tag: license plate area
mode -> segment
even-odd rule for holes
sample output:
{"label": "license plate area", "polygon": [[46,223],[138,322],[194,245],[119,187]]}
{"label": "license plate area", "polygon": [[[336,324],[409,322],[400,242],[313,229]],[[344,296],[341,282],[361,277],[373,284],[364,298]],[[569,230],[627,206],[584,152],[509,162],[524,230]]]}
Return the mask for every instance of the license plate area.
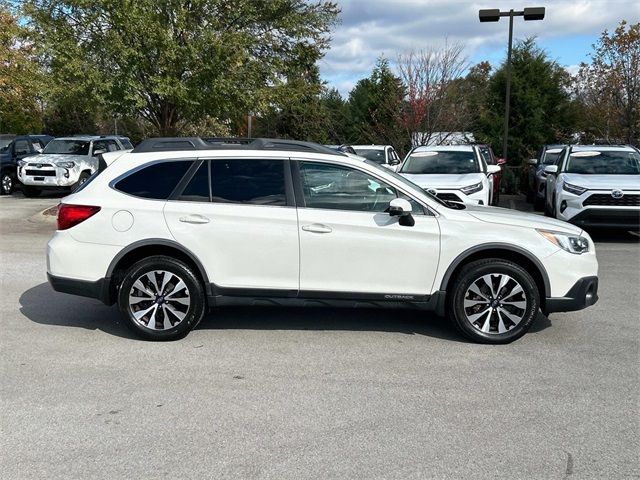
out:
{"label": "license plate area", "polygon": [[45,177],[41,176],[36,176],[38,177],[34,177],[34,181],[44,181],[45,179]]}

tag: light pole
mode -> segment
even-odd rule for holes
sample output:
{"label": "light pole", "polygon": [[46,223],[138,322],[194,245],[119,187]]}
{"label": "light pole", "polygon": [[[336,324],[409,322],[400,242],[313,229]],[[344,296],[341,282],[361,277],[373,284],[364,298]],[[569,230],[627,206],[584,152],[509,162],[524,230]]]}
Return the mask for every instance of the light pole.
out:
{"label": "light pole", "polygon": [[507,80],[506,87],[505,105],[504,128],[502,154],[504,159],[507,160],[508,131],[509,125],[510,98],[511,80],[511,63],[513,30],[513,20],[515,16],[523,16],[525,21],[534,20],[544,20],[545,12],[545,7],[530,7],[520,11],[516,11],[512,9],[508,11],[501,11],[498,9],[487,9],[479,10],[479,18],[480,22],[495,22],[499,21],[500,17],[509,17],[509,25],[508,48],[506,71]]}

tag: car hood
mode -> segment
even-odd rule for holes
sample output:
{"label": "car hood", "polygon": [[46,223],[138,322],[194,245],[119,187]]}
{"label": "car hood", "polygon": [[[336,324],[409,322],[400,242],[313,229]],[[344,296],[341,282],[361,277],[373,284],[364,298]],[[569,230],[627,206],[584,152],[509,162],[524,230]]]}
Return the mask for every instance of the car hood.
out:
{"label": "car hood", "polygon": [[82,155],[62,154],[37,154],[26,158],[23,160],[30,161],[34,161],[38,163],[51,163],[71,161],[78,162],[85,161],[90,157]]}
{"label": "car hood", "polygon": [[601,189],[608,190],[614,189],[629,190],[640,190],[640,175],[605,175],[597,174],[589,175],[565,173],[564,178],[567,183],[593,190],[597,190]]}
{"label": "car hood", "polygon": [[481,182],[484,176],[484,173],[452,174],[403,174],[402,175],[409,180],[423,188],[448,189],[458,189]]}
{"label": "car hood", "polygon": [[500,224],[530,228],[536,228],[575,234],[579,234],[582,230],[578,227],[566,222],[536,214],[529,213],[503,208],[484,206],[467,205],[465,209],[466,212],[477,219],[489,223]]}

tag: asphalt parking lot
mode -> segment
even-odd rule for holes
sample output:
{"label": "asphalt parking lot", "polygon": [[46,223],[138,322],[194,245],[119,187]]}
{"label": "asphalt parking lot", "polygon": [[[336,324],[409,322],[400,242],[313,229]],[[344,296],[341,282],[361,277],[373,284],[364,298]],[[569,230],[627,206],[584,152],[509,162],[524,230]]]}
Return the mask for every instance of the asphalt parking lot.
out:
{"label": "asphalt parking lot", "polygon": [[[184,340],[171,343],[149,343],[133,339],[119,320],[116,307],[106,307],[97,301],[56,293],[46,284],[45,245],[54,228],[53,220],[38,213],[59,201],[54,197],[27,199],[18,194],[0,199],[0,314],[1,430],[0,479],[139,478],[204,479],[411,478],[638,478],[640,474],[639,358],[640,328],[640,239],[636,234],[594,235],[600,266],[600,301],[587,311],[539,317],[529,335],[507,346],[478,346],[465,341],[444,321],[418,312],[334,310],[226,309],[209,316]],[[503,197],[504,206],[525,208],[518,197]]]}

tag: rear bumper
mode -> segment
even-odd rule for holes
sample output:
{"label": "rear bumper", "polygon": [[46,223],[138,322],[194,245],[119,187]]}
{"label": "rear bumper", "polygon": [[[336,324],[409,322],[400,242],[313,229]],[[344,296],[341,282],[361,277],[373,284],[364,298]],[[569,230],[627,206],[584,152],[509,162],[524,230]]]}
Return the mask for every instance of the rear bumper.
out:
{"label": "rear bumper", "polygon": [[593,276],[589,277],[584,277],[578,280],[564,297],[546,297],[545,304],[544,312],[546,313],[575,311],[583,309],[595,304],[598,300],[598,276]]}
{"label": "rear bumper", "polygon": [[57,276],[47,273],[47,279],[54,290],[58,292],[97,299],[108,305],[112,304],[109,288],[110,288],[110,279],[105,278],[94,281],[81,280]]}

